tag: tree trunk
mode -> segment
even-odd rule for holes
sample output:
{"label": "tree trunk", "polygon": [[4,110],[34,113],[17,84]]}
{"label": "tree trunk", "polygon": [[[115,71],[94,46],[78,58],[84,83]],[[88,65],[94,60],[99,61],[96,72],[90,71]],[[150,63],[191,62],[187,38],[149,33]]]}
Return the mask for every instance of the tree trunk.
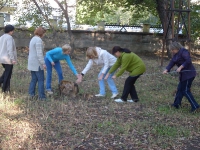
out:
{"label": "tree trunk", "polygon": [[33,1],[40,12],[40,13],[44,18],[48,24],[49,26],[52,30],[53,38],[56,45],[56,46],[60,45],[57,43],[59,43],[56,37],[57,33],[57,32],[53,26],[51,24],[48,16],[46,15],[45,14],[42,10],[38,4],[36,0],[33,0]]}
{"label": "tree trunk", "polygon": [[0,10],[3,9],[8,2],[8,0],[4,1],[6,2],[2,1],[1,0],[0,6]]}
{"label": "tree trunk", "polygon": [[71,47],[72,51],[71,49],[71,56],[74,57],[74,48],[75,50],[74,41],[74,37],[71,30],[71,27],[68,14],[68,7],[66,3],[66,7],[64,12],[66,20],[67,20],[67,25],[69,26],[67,26],[69,37],[70,43],[69,43]]}
{"label": "tree trunk", "polygon": [[[166,6],[167,8],[166,4],[168,3],[168,0],[156,0],[157,6],[156,8],[158,12],[160,20],[161,20],[162,28],[163,26],[163,32],[165,27],[166,28],[167,28],[169,20],[166,11],[165,13]],[[168,39],[172,39],[172,28],[173,27],[169,26],[167,33],[165,37],[163,37],[165,41],[166,39],[166,44],[167,54],[169,58],[171,58],[171,54],[169,49],[169,45],[172,41]],[[164,31],[163,34],[164,36]]]}
{"label": "tree trunk", "polygon": [[74,42],[74,37],[71,30],[71,27],[69,19],[68,10],[68,5],[66,1],[67,0],[64,0],[64,4],[64,8],[62,4],[63,4],[63,3],[59,2],[58,0],[54,0],[62,10],[65,16],[66,22],[67,20],[67,24],[69,39],[70,43],[69,43],[72,49],[71,52],[71,56],[74,57],[74,47],[75,49]]}

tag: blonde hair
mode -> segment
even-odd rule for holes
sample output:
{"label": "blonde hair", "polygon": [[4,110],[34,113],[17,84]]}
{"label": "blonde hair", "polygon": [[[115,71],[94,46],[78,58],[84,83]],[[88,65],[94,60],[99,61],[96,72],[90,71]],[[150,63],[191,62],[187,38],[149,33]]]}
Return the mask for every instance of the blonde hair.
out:
{"label": "blonde hair", "polygon": [[66,44],[62,46],[63,53],[64,52],[69,51],[70,50],[71,52],[71,46],[68,44]]}
{"label": "blonde hair", "polygon": [[91,59],[91,57],[94,58],[98,58],[98,53],[97,55],[96,47],[89,47],[86,52],[86,58]]}
{"label": "blonde hair", "polygon": [[173,42],[169,45],[169,50],[176,50],[174,49],[179,50],[184,47],[178,42],[175,41]]}

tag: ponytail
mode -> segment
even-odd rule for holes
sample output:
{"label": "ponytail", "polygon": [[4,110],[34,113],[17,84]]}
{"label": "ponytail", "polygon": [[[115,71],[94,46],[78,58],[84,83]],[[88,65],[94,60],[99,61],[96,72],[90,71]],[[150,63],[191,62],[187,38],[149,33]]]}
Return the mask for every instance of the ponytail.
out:
{"label": "ponytail", "polygon": [[129,49],[123,48],[123,51],[122,52],[128,53],[132,53],[131,52]]}
{"label": "ponytail", "polygon": [[114,55],[117,51],[121,52],[130,53],[132,52],[130,50],[126,48],[122,48],[118,46],[114,46],[112,50],[112,54]]}

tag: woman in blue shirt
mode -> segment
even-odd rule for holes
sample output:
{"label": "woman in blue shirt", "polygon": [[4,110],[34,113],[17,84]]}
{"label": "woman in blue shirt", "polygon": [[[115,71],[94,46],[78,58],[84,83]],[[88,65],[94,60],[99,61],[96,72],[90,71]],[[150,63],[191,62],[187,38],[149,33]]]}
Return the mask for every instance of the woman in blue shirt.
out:
{"label": "woman in blue shirt", "polygon": [[77,72],[70,59],[70,57],[69,55],[71,51],[71,49],[70,45],[66,44],[65,45],[61,47],[57,47],[47,52],[45,58],[45,62],[47,70],[46,81],[46,90],[48,94],[53,94],[51,86],[52,74],[52,68],[53,66],[58,75],[59,84],[63,79],[62,69],[60,64],[60,60],[66,60],[66,61],[69,66],[69,67],[75,76],[79,79],[78,77],[79,77]]}
{"label": "woman in blue shirt", "polygon": [[177,65],[178,69],[175,71],[179,72],[179,82],[174,102],[172,105],[174,107],[178,109],[181,105],[181,102],[184,95],[187,98],[191,105],[191,112],[192,112],[196,111],[199,107],[198,103],[195,100],[190,90],[191,88],[192,83],[196,75],[196,71],[192,63],[191,59],[190,54],[180,43],[176,42],[172,42],[169,46],[169,49],[172,51],[173,57],[170,62],[166,68],[163,73],[165,74],[169,72],[174,65]]}

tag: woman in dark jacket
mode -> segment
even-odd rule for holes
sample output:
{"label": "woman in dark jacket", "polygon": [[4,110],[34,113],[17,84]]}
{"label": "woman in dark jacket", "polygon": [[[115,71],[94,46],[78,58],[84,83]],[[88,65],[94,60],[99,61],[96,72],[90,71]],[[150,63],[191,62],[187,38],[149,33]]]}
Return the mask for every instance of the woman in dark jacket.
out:
{"label": "woman in dark jacket", "polygon": [[172,42],[169,47],[170,50],[172,51],[173,57],[170,62],[166,68],[163,72],[163,74],[164,74],[168,73],[173,66],[176,65],[178,66],[178,69],[175,71],[179,72],[179,83],[177,89],[177,91],[174,102],[172,105],[174,107],[178,109],[181,105],[181,102],[184,95],[187,98],[191,105],[191,112],[192,112],[196,111],[199,107],[199,105],[195,100],[190,90],[191,88],[192,83],[196,75],[196,71],[191,61],[190,53],[179,43],[177,42]]}

